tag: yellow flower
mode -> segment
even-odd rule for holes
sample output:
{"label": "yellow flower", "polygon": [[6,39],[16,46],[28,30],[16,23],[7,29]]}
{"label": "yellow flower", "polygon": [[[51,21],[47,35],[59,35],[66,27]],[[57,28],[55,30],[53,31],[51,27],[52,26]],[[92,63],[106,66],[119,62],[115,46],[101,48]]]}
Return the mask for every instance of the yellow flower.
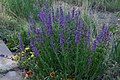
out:
{"label": "yellow flower", "polygon": [[12,59],[16,61],[20,61],[20,56],[19,55],[15,55],[11,57],[13,58]]}
{"label": "yellow flower", "polygon": [[34,53],[32,52],[29,53],[34,55]]}
{"label": "yellow flower", "polygon": [[28,60],[32,59],[30,58],[29,56]]}
{"label": "yellow flower", "polygon": [[34,57],[34,53],[32,52],[30,52],[31,56],[31,58]]}
{"label": "yellow flower", "polygon": [[22,50],[21,54],[25,54],[24,50],[23,52]]}
{"label": "yellow flower", "polygon": [[31,58],[35,56],[33,55],[32,53]]}
{"label": "yellow flower", "polygon": [[30,50],[29,46],[28,48],[27,46],[25,49],[26,52]]}

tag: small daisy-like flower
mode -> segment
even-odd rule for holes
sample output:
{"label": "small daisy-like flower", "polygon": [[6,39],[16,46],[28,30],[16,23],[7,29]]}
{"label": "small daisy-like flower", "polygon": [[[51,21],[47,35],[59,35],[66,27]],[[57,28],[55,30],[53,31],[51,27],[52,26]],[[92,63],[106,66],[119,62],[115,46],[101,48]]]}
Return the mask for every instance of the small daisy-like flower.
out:
{"label": "small daisy-like flower", "polygon": [[50,77],[53,78],[57,77],[56,76],[56,73],[54,71],[50,73]]}
{"label": "small daisy-like flower", "polygon": [[25,70],[23,74],[25,79],[29,78],[33,76],[33,72],[30,70]]}

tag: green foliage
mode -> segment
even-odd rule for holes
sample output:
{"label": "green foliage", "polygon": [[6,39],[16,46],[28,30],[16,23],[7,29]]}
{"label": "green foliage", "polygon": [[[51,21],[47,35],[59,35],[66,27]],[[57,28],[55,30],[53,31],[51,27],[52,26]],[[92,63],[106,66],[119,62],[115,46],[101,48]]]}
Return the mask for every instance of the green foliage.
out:
{"label": "green foliage", "polygon": [[22,36],[26,46],[27,44],[28,46],[28,41],[26,36],[27,34],[27,30],[26,29],[27,25],[24,21],[24,20],[19,21],[21,20],[18,21],[16,18],[11,17],[7,15],[2,16],[4,17],[0,17],[1,21],[0,19],[0,39],[4,40],[6,43],[6,44],[11,51],[13,52],[17,51],[19,46],[18,47],[19,42],[18,39],[18,32],[22,31],[20,32],[22,32]]}
{"label": "green foliage", "polygon": [[[34,15],[35,19],[36,18],[39,11],[45,2],[44,0],[3,0],[3,4],[4,4],[6,8],[6,12],[10,15],[11,15],[17,18],[20,17],[20,18],[24,18],[29,19],[27,18],[31,15]],[[51,0],[47,2],[51,3],[49,4],[51,4],[52,1]]]}
{"label": "green foliage", "polygon": [[[116,11],[120,11],[120,0],[61,0],[68,3],[69,4],[73,4],[77,6],[81,6],[85,4],[85,6],[92,7],[93,7],[100,10],[108,11],[112,12]],[[86,4],[87,1],[87,6]]]}

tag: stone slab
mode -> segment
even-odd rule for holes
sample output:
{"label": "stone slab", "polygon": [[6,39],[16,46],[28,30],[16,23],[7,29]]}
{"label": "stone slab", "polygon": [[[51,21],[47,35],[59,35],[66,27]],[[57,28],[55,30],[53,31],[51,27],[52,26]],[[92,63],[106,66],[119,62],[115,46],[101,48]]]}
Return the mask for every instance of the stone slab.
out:
{"label": "stone slab", "polygon": [[0,54],[3,54],[8,56],[13,54],[12,53],[1,39],[0,42]]}
{"label": "stone slab", "polygon": [[13,56],[11,51],[10,51],[2,40],[0,40],[0,55],[3,54],[3,55],[7,55],[9,58],[0,57],[0,72],[4,72],[14,68],[19,66],[17,65],[18,63],[18,62],[11,59],[12,55]]}
{"label": "stone slab", "polygon": [[10,71],[2,77],[1,76],[0,80],[23,80],[22,75],[19,73],[15,71]]}

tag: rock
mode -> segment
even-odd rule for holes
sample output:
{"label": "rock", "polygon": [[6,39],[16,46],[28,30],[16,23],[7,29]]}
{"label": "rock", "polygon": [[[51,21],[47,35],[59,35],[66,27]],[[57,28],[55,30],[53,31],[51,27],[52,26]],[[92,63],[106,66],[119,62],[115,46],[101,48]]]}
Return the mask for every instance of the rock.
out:
{"label": "rock", "polygon": [[[0,72],[4,72],[14,68],[17,67],[18,67],[17,62],[10,59],[8,59],[0,56]],[[11,52],[7,47],[3,41],[1,39],[0,42],[0,55],[5,55],[9,57],[10,58],[12,56],[13,56]]]}
{"label": "rock", "polygon": [[19,72],[13,71],[9,71],[6,75],[5,73],[5,77],[4,75],[0,80],[23,80],[22,77],[22,76]]}
{"label": "rock", "polygon": [[10,59],[2,58],[0,60],[0,72],[5,72],[11,69],[18,67],[17,62]]}
{"label": "rock", "polygon": [[1,74],[0,74],[0,80],[1,80],[1,78],[5,75]]}
{"label": "rock", "polygon": [[2,40],[0,40],[0,54],[3,54],[8,56],[13,54],[12,53],[11,51],[10,51]]}

